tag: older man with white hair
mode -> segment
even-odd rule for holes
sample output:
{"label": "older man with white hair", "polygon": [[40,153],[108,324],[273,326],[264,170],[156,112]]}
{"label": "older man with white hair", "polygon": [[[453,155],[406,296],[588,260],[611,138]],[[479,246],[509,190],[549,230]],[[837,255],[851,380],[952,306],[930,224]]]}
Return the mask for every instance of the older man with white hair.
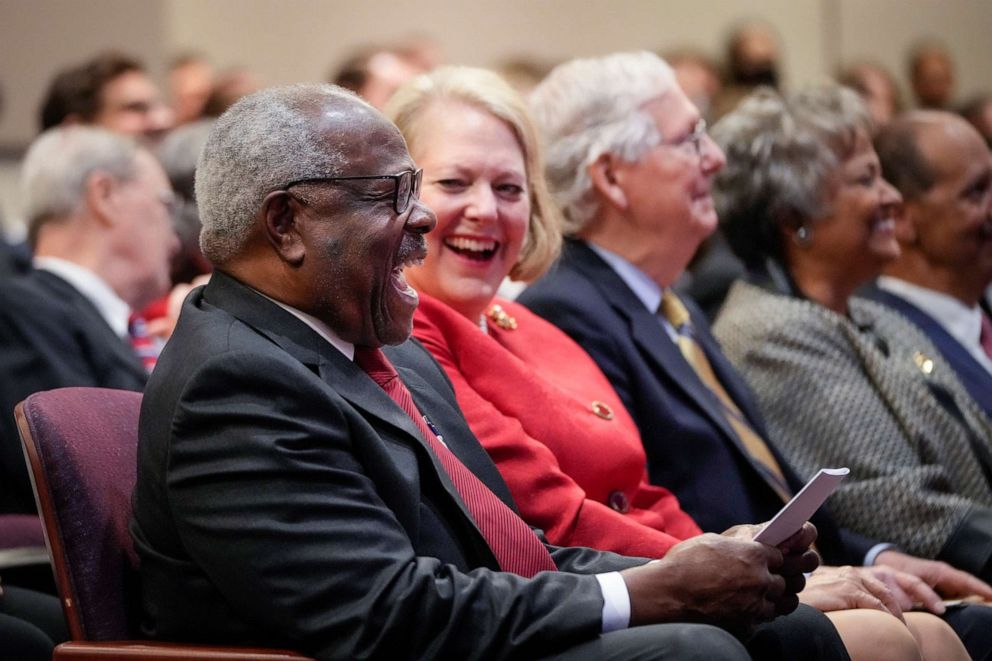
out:
{"label": "older man with white hair", "polygon": [[[754,398],[712,337],[706,319],[691,301],[679,299],[671,290],[701,242],[715,230],[718,220],[710,192],[713,177],[725,164],[724,154],[708,135],[699,113],[679,87],[667,64],[651,53],[627,53],[569,62],[555,69],[534,92],[530,100],[548,146],[548,182],[565,215],[566,245],[558,264],[518,299],[573,337],[595,360],[613,384],[638,425],[646,450],[651,481],[675,491],[682,506],[704,530],[717,531],[738,523],[768,520],[803,484],[770,440]],[[869,608],[898,611],[920,601],[939,614],[945,611],[931,585],[950,594],[977,592],[990,596],[992,588],[975,578],[939,562],[918,559],[839,527],[828,511],[823,509],[812,519],[819,531],[817,546],[825,562],[834,565],[888,565],[859,569],[822,567],[813,574],[800,599],[826,612],[841,626],[846,618],[841,609]],[[841,630],[847,644],[871,648],[871,626]],[[980,657],[990,652],[990,644],[984,639],[975,642]],[[951,620],[961,633],[972,625]]]}
{"label": "older man with white hair", "polygon": [[169,259],[178,247],[170,213],[173,192],[164,173],[153,156],[130,139],[95,127],[74,126],[50,130],[34,141],[24,160],[22,177],[35,269],[26,275],[5,280],[0,293],[0,491],[0,512],[34,512],[34,500],[12,415],[14,406],[32,392],[66,386],[89,386],[142,390],[148,373],[139,354],[150,341],[133,323],[132,314],[169,289]]}

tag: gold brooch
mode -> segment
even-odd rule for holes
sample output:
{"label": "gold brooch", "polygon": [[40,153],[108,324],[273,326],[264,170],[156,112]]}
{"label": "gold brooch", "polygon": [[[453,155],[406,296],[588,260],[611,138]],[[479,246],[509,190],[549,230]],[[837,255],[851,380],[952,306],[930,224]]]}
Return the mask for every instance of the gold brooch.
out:
{"label": "gold brooch", "polygon": [[913,356],[913,360],[922,372],[926,375],[930,375],[934,369],[934,361],[922,353],[917,351]]}
{"label": "gold brooch", "polygon": [[515,318],[504,311],[498,303],[489,308],[486,314],[491,321],[498,327],[505,330],[513,330],[517,329],[517,322]]}
{"label": "gold brooch", "polygon": [[603,402],[596,400],[591,403],[591,409],[594,414],[605,420],[611,420],[614,418],[614,414],[610,406]]}

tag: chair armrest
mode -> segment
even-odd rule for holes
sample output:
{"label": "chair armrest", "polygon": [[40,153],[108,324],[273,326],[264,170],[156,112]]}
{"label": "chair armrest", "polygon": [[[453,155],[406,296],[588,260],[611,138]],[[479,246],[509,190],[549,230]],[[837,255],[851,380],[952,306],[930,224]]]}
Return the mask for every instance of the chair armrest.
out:
{"label": "chair armrest", "polygon": [[290,651],[255,648],[213,646],[143,641],[122,641],[106,642],[73,641],[60,644],[55,649],[52,661],[115,661],[155,659],[166,661],[173,660],[208,661],[314,661],[308,657]]}

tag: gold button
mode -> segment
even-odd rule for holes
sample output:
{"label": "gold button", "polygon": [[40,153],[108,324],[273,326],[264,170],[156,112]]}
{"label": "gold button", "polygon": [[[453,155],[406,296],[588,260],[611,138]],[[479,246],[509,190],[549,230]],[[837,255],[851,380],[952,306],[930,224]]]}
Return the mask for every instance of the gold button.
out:
{"label": "gold button", "polygon": [[603,402],[596,400],[591,403],[591,410],[599,417],[606,420],[611,420],[615,417],[610,406]]}
{"label": "gold button", "polygon": [[921,352],[915,352],[913,357],[914,361],[922,372],[926,375],[930,375],[934,369],[934,361]]}

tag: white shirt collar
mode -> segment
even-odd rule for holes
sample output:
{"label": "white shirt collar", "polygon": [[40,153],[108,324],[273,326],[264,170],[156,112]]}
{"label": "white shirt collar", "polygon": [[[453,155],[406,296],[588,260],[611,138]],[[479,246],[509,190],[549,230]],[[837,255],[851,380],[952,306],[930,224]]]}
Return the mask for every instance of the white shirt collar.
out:
{"label": "white shirt collar", "polygon": [[968,307],[955,297],[890,276],[880,276],[877,281],[878,287],[902,298],[924,311],[946,330],[957,341],[988,371],[992,374],[992,361],[985,353],[980,343],[982,311],[979,306]]}
{"label": "white shirt collar", "polygon": [[642,271],[621,256],[591,242],[586,244],[609,265],[633,292],[649,311],[653,314],[657,311],[664,293],[661,287]]}
{"label": "white shirt collar", "polygon": [[274,303],[297,318],[304,323],[335,348],[338,350],[350,360],[354,360],[355,349],[354,345],[343,340],[334,333],[327,324],[313,316],[303,312],[291,306],[267,296],[260,292],[254,290],[262,296]]}
{"label": "white shirt collar", "polygon": [[599,255],[632,291],[650,313],[654,315],[667,334],[674,342],[678,343],[678,333],[666,319],[657,313],[665,291],[654,281],[642,271],[624,258],[600,246],[587,242],[588,247]]}
{"label": "white shirt collar", "polygon": [[131,311],[129,305],[118,296],[109,285],[94,272],[71,261],[51,256],[42,256],[33,258],[33,264],[35,268],[51,272],[66,281],[92,302],[106,322],[117,335],[123,338],[128,337],[128,328]]}

